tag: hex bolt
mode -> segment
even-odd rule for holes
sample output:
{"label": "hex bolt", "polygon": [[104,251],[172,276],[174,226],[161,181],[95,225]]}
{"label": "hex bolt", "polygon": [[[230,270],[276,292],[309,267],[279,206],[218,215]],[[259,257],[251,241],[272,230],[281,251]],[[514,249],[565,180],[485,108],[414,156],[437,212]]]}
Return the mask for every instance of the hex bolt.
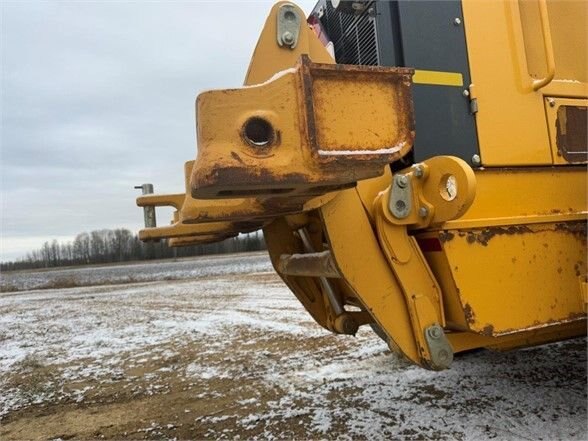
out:
{"label": "hex bolt", "polygon": [[459,26],[462,22],[460,18],[458,17],[456,17],[453,21],[453,23],[455,26]]}
{"label": "hex bolt", "polygon": [[547,98],[549,99],[547,100],[550,107],[555,107],[556,103],[555,99],[551,98]]}
{"label": "hex bolt", "polygon": [[294,41],[294,37],[292,33],[288,31],[287,31],[282,34],[282,38],[283,42],[289,45],[291,45]]}
{"label": "hex bolt", "polygon": [[465,97],[469,97],[470,95],[470,94],[469,90],[465,89],[464,91],[463,89],[462,95]]}
{"label": "hex bolt", "polygon": [[408,179],[405,175],[399,174],[401,175],[396,175],[396,179],[395,180],[398,187],[402,188],[406,188],[406,187],[408,184]]}
{"label": "hex bolt", "polygon": [[420,165],[416,165],[414,168],[414,176],[420,179],[421,178],[423,177],[424,173],[423,167]]}
{"label": "hex bolt", "polygon": [[437,356],[438,360],[443,363],[446,363],[450,358],[448,351],[444,349],[442,349],[438,351]]}
{"label": "hex bolt", "polygon": [[425,218],[429,215],[429,211],[427,207],[423,206],[424,207],[420,207],[418,213],[421,218]]}
{"label": "hex bolt", "polygon": [[473,165],[478,166],[482,165],[481,164],[481,158],[478,154],[474,154],[472,157],[471,161]]}
{"label": "hex bolt", "polygon": [[437,325],[432,325],[434,326],[428,327],[426,332],[431,339],[436,340],[440,339],[442,336],[443,332],[441,328]]}

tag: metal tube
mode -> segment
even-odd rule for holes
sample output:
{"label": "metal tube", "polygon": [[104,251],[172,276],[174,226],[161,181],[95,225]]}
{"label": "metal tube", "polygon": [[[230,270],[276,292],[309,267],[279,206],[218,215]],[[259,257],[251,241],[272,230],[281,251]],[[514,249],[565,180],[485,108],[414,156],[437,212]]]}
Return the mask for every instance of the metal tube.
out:
{"label": "metal tube", "polygon": [[[155,206],[143,206],[144,214],[144,222],[146,228],[156,228],[156,221]],[[153,184],[146,183],[139,186],[135,186],[134,189],[141,189],[143,195],[152,194],[154,193],[154,189]]]}
{"label": "metal tube", "polygon": [[279,272],[284,274],[296,276],[323,277],[330,278],[340,278],[340,275],[332,259],[330,251],[322,251],[324,252],[299,254],[281,254],[279,264]]}
{"label": "metal tube", "polygon": [[[340,301],[339,300],[337,295],[334,291],[328,280],[324,277],[318,277],[321,285],[327,296],[335,314],[337,316],[341,315],[344,311]],[[306,231],[304,227],[298,230],[299,234],[306,252],[310,253],[314,253],[314,249]]]}

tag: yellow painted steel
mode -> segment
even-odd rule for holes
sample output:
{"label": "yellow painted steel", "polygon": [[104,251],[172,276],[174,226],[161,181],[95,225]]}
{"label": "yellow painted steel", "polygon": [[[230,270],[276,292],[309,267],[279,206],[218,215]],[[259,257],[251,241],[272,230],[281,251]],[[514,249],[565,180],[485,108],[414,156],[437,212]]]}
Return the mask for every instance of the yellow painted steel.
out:
{"label": "yellow painted steel", "polygon": [[170,226],[145,228],[139,232],[139,239],[144,240],[158,240],[164,238],[170,238],[170,246],[185,246],[218,241],[235,236],[241,232],[255,231],[263,225],[262,218],[253,223],[250,218],[257,218],[265,212],[256,199],[230,199],[210,201],[205,201],[192,198],[189,194],[189,178],[195,161],[187,161],[184,166],[184,179],[187,193],[156,195],[158,194],[144,195],[137,198],[137,205],[141,207],[149,206],[153,207],[170,206],[176,209]]}
{"label": "yellow painted steel", "polygon": [[443,250],[455,284],[458,288],[456,301],[462,306],[468,330],[490,336],[504,335],[584,319],[584,307],[581,296],[580,281],[586,280],[586,226],[583,220],[578,223],[535,224],[468,230],[446,230],[443,235]]}
{"label": "yellow painted steel", "polygon": [[[424,253],[442,289],[443,303],[448,329],[500,335],[535,328],[550,328],[556,333],[557,327],[570,320],[584,320],[585,315],[581,305],[581,287],[586,278],[586,256],[587,179],[585,167],[566,168],[560,169],[511,169],[480,170],[476,172],[477,195],[471,207],[461,218],[446,222],[437,229],[418,231],[416,236],[425,241],[436,241],[439,247]],[[509,314],[504,314],[504,305],[508,305]],[[475,314],[477,309],[482,310],[482,315]]]}
{"label": "yellow painted steel", "polygon": [[545,0],[535,1],[488,1],[464,0],[462,4],[472,83],[479,110],[476,116],[476,122],[482,162],[485,166],[547,165],[553,163],[543,101],[544,96],[588,97],[586,78],[587,28],[585,1],[547,1],[548,18],[555,56],[555,78],[550,84],[536,91],[533,86],[535,81],[548,76],[539,7]]}
{"label": "yellow painted steel", "polygon": [[[151,195],[138,198],[136,203],[140,206],[174,206],[178,212],[171,226],[162,231],[157,228],[147,228],[139,232],[142,240],[149,240],[167,237],[173,238],[170,246],[180,246],[208,242],[215,236],[219,240],[262,227],[264,214],[268,212],[257,198],[239,198],[219,200],[201,200],[190,197],[190,175],[195,161],[188,161],[185,166],[186,193],[182,202],[182,195]],[[280,71],[294,66],[301,54],[307,54],[312,60],[322,63],[334,63],[332,58],[310,29],[302,26],[297,47],[293,50],[276,51],[275,39],[276,31],[276,13],[283,2],[275,5],[270,12],[262,34],[255,49],[244,84],[251,85],[263,83]],[[257,219],[257,225],[238,225],[223,221],[236,218]],[[311,207],[318,201],[315,199],[300,201],[295,208],[286,211],[299,211],[305,207]],[[214,232],[214,236],[202,233],[202,228],[195,222],[216,222],[204,228],[207,232]],[[298,14],[303,12],[297,7]],[[266,62],[269,58],[273,62]]]}
{"label": "yellow painted steel", "polygon": [[[248,69],[245,88],[205,92],[197,100],[198,158],[185,166],[186,194],[140,196],[139,206],[171,205],[176,209],[172,226],[141,230],[141,239],[169,237],[171,246],[208,242],[262,227],[274,269],[319,325],[333,332],[353,334],[359,325],[377,325],[391,348],[420,366],[435,369],[447,368],[453,353],[479,347],[508,349],[572,337],[586,333],[586,261],[587,169],[558,156],[556,125],[559,105],[586,106],[586,39],[578,36],[587,19],[584,2],[496,0],[492,2],[462,1],[471,78],[470,98],[478,100],[476,123],[483,167],[474,170],[459,158],[439,156],[392,173],[387,163],[408,158],[414,135],[410,94],[411,82],[463,88],[463,76],[455,72],[416,71],[411,81],[412,70],[337,66],[309,27],[302,26],[295,49],[277,44],[277,13],[286,2],[277,3],[270,12]],[[311,276],[289,273],[281,262],[290,255],[302,260],[309,254],[327,256],[334,265],[324,277],[316,267]],[[263,144],[249,137],[252,120],[255,135],[271,133]]]}
{"label": "yellow painted steel", "polygon": [[[436,325],[445,326],[445,321],[441,290],[414,236],[408,236],[406,224],[425,227],[431,224],[438,224],[461,216],[469,207],[474,199],[476,188],[474,173],[464,161],[458,158],[439,156],[420,164],[409,172],[401,172],[401,176],[407,178],[412,189],[412,198],[411,205],[415,207],[412,214],[403,219],[399,219],[390,213],[389,204],[394,191],[389,188],[377,196],[375,203],[379,208],[376,212],[376,228],[381,246],[394,273],[398,284],[401,288],[408,308],[415,338],[418,343],[423,363],[434,367],[436,362],[432,356],[425,336],[429,327]],[[446,176],[452,176],[455,180],[454,184],[459,191],[450,200],[445,197]],[[419,208],[426,208],[426,216],[419,215]]]}
{"label": "yellow painted steel", "polygon": [[348,190],[341,193],[332,201],[323,207],[320,212],[325,234],[341,275],[350,285],[372,316],[389,338],[391,346],[414,363],[421,364],[421,354],[414,333],[405,297],[389,265],[370,224],[368,216],[363,210],[359,196],[355,190]]}
{"label": "yellow painted steel", "polygon": [[443,229],[481,228],[485,226],[497,226],[570,221],[586,219],[588,215],[588,182],[585,167],[568,167],[480,169],[476,171],[477,195],[471,207],[461,218],[443,224]]}

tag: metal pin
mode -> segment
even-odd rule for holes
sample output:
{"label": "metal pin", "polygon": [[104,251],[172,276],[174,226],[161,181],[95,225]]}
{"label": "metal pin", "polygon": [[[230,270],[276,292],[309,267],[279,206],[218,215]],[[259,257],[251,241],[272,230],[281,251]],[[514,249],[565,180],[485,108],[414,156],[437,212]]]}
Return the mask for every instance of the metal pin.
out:
{"label": "metal pin", "polygon": [[[154,206],[144,206],[144,222],[146,228],[156,228],[156,215]],[[145,183],[140,186],[135,186],[134,189],[141,189],[143,195],[154,194],[154,189],[153,185],[149,183]]]}

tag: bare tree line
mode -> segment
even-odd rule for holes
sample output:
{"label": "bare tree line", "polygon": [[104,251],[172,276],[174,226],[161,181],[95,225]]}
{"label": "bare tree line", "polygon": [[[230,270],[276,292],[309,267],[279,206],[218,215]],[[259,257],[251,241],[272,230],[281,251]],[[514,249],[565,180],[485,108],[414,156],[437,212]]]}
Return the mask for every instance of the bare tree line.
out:
{"label": "bare tree line", "polygon": [[0,262],[0,270],[6,271],[10,270],[44,268],[144,260],[173,258],[212,254],[254,251],[267,249],[260,231],[245,235],[241,235],[224,241],[215,243],[175,248],[168,247],[166,240],[145,243],[139,240],[138,236],[126,229],[104,229],[78,234],[73,241],[60,243],[55,240],[51,242],[45,242],[41,248],[30,252],[24,258],[9,262]]}

